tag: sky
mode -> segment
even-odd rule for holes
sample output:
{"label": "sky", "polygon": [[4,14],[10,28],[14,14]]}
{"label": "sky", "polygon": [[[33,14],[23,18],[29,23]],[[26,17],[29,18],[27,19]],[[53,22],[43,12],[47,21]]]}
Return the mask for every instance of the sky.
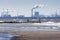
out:
{"label": "sky", "polygon": [[59,15],[60,13],[60,0],[0,0],[0,16],[2,11],[3,11],[3,8],[6,12],[6,9],[9,9],[9,14],[13,16],[22,15],[27,16],[31,16],[31,10],[34,6],[40,4],[38,5],[43,4],[44,4],[44,7],[38,8],[34,10],[34,12],[37,11],[39,11],[40,16],[41,14],[44,15],[50,15],[55,13],[56,11]]}

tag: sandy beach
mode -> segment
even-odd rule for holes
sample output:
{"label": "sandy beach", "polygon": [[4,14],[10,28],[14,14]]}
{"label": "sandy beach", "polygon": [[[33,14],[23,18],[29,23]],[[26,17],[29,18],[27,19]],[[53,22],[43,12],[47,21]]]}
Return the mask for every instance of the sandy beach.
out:
{"label": "sandy beach", "polygon": [[[10,24],[12,25],[8,24],[0,24],[0,33],[9,33],[13,34],[22,35],[16,39],[13,40],[60,40],[60,31],[50,31],[46,30],[48,31],[44,30],[34,31],[23,31],[19,30],[22,29],[20,28],[19,27],[20,24]],[[15,26],[18,25],[17,27]],[[18,30],[16,30],[17,28]],[[26,28],[26,27],[25,26],[25,28]]]}
{"label": "sandy beach", "polygon": [[[5,33],[10,33],[19,35],[23,35],[20,37],[19,36],[19,40],[60,40],[60,31],[37,31],[33,32],[23,31],[16,31],[12,30],[14,31],[0,31],[0,32]],[[17,38],[17,40],[18,40],[18,39]]]}

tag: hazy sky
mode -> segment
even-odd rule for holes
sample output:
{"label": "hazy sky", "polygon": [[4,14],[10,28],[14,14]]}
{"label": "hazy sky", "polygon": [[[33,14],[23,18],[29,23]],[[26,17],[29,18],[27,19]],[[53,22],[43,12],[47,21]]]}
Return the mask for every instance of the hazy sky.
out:
{"label": "hazy sky", "polygon": [[9,14],[13,15],[11,16],[20,15],[31,16],[31,9],[37,4],[45,4],[47,5],[42,8],[36,9],[37,10],[41,13],[40,14],[50,15],[51,14],[55,14],[53,13],[58,12],[59,15],[60,11],[60,0],[0,0],[0,15],[4,7],[5,11],[8,7],[9,10],[16,10],[14,11],[10,11]]}

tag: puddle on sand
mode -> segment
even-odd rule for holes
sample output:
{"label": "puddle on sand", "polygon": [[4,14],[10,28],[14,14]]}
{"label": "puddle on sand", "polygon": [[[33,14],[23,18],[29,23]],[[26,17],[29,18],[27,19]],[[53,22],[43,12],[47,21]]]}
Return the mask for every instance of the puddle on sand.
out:
{"label": "puddle on sand", "polygon": [[9,34],[1,33],[0,33],[0,40],[11,40],[13,38],[11,37],[18,36],[18,35]]}

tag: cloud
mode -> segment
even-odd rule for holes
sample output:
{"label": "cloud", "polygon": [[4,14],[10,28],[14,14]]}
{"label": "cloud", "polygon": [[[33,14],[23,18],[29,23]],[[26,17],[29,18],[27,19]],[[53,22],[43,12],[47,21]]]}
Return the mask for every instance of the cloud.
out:
{"label": "cloud", "polygon": [[43,8],[44,7],[48,5],[46,4],[37,4],[32,8]]}
{"label": "cloud", "polygon": [[46,6],[48,5],[46,4],[40,4],[38,5],[41,9],[42,8]]}

